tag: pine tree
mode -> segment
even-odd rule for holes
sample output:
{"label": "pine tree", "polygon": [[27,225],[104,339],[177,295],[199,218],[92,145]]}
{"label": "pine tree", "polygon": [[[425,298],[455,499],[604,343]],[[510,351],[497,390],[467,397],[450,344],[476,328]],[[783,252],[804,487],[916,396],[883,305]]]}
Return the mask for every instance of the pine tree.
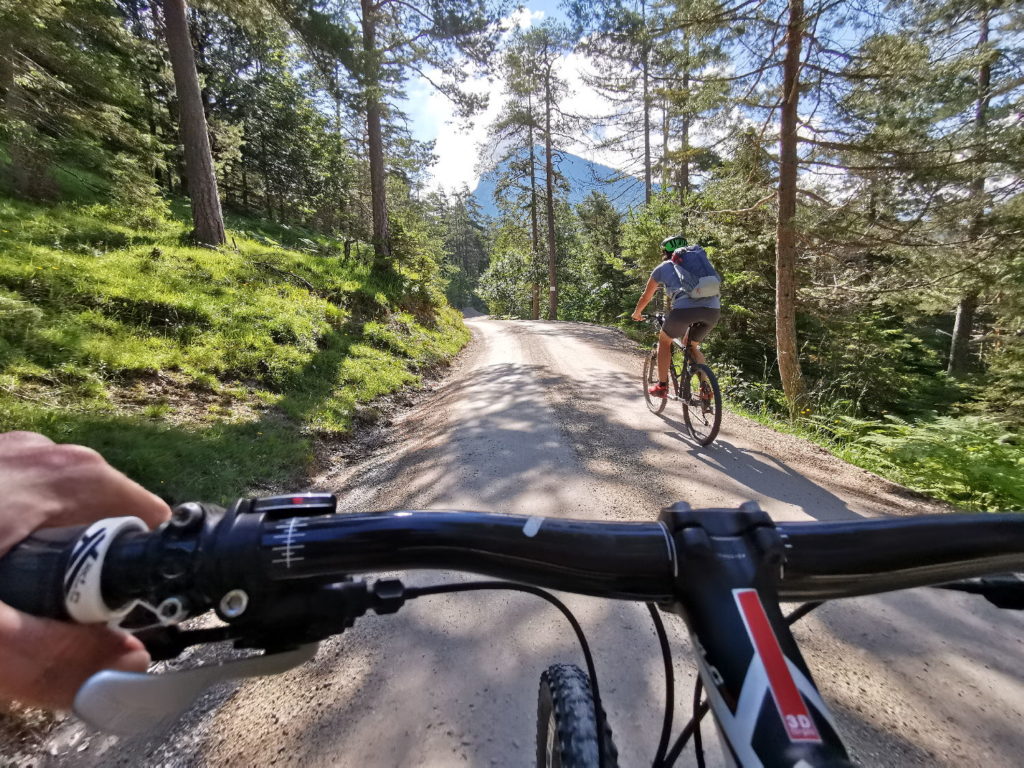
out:
{"label": "pine tree", "polygon": [[558,68],[570,47],[570,30],[563,25],[547,20],[539,26],[516,33],[509,45],[511,55],[517,58],[522,67],[520,75],[523,89],[530,94],[530,104],[537,112],[530,119],[536,122],[538,137],[543,144],[544,212],[548,269],[548,320],[558,319],[558,254],[556,228],[557,151],[561,145],[572,137],[580,125],[579,118],[564,111],[561,105],[568,91],[566,82],[559,75]]}
{"label": "pine tree", "polygon": [[[388,216],[383,122],[390,116],[397,116],[395,105],[388,99],[398,93],[407,78],[414,73],[426,76],[444,94],[455,101],[461,113],[468,116],[481,108],[487,99],[461,89],[470,67],[486,70],[497,38],[497,12],[483,0],[440,0],[420,9],[401,0],[360,0],[357,11],[362,35],[362,45],[357,63],[356,78],[360,86],[365,110],[372,204],[373,240],[378,268],[383,267],[391,255]],[[441,79],[430,79],[428,71],[441,72]]]}
{"label": "pine tree", "polygon": [[657,57],[656,38],[665,20],[653,0],[605,0],[595,3],[571,3],[571,11],[583,36],[581,50],[588,55],[596,72],[586,78],[587,83],[598,90],[612,106],[613,114],[605,121],[612,135],[598,142],[601,148],[626,153],[632,163],[622,170],[629,176],[638,171],[644,182],[645,202],[649,203],[652,195],[654,162],[652,147],[657,76],[662,63]]}
{"label": "pine tree", "polygon": [[184,0],[163,0],[163,5],[166,39],[175,82],[178,105],[179,127],[184,152],[195,237],[198,242],[210,245],[222,245],[226,239],[220,201],[210,145],[208,129],[189,30]]}
{"label": "pine tree", "polygon": [[694,143],[694,133],[699,133],[720,143],[731,129],[727,113],[732,106],[732,80],[721,77],[721,69],[730,61],[726,50],[735,43],[736,31],[727,21],[729,17],[718,0],[670,0],[662,9],[663,18],[655,46],[656,56],[660,64],[656,73],[655,95],[662,108],[662,152],[656,167],[660,169],[663,188],[675,187],[682,213],[681,228],[687,229],[687,199],[694,186],[695,171],[707,171],[717,159],[714,150]]}
{"label": "pine tree", "polygon": [[116,8],[101,0],[45,0],[36,4],[0,0],[0,140],[6,145],[9,167],[1,167],[14,193],[27,198],[51,198],[59,195],[58,174],[93,195],[109,194],[133,202],[147,197],[151,185],[146,168],[152,164],[157,148],[137,118],[144,112],[144,99],[138,83],[143,53],[123,24]]}

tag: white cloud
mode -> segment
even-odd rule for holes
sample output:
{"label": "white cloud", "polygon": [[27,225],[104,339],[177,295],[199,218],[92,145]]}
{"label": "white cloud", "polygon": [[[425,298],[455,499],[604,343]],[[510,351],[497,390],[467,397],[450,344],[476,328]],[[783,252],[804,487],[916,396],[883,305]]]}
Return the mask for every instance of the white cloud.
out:
{"label": "white cloud", "polygon": [[[467,185],[471,190],[478,182],[479,147],[486,139],[487,127],[495,118],[507,100],[502,91],[501,83],[477,77],[470,80],[468,85],[477,92],[489,93],[489,109],[476,117],[470,127],[455,119],[452,105],[446,98],[436,93],[425,80],[420,79],[410,84],[406,107],[411,117],[415,136],[422,140],[436,140],[435,149],[438,160],[429,171],[433,175],[429,187],[450,189]],[[576,52],[564,57],[559,66],[558,75],[567,82],[570,92],[561,105],[568,113],[598,118],[610,115],[614,109],[601,94],[585,83],[585,76],[594,72],[586,57]],[[636,172],[635,161],[626,151],[595,147],[598,141],[621,137],[624,129],[614,125],[604,126],[596,119],[586,137],[565,149],[586,159],[611,167]],[[520,8],[504,19],[507,28],[527,28],[547,17],[545,11]],[[661,153],[660,114],[654,114],[655,125],[652,137],[652,151],[657,157]],[[695,134],[713,135],[710,126],[694,126]],[[698,143],[704,143],[695,135],[691,138]]]}
{"label": "white cloud", "polygon": [[[433,177],[429,187],[450,189],[465,184],[471,189],[475,187],[479,178],[476,168],[479,162],[479,147],[486,140],[487,126],[495,119],[507,100],[499,82],[477,78],[469,82],[471,89],[489,94],[488,110],[475,118],[470,128],[454,120],[452,104],[432,89],[422,79],[410,88],[408,99],[417,138],[436,141],[435,150],[438,160],[430,171]],[[570,93],[562,105],[568,112],[589,116],[609,113],[608,105],[596,91],[584,82],[583,75],[588,65],[584,56],[575,53],[563,58],[558,73],[569,85]],[[613,166],[623,158],[608,150],[596,150],[586,143],[580,142],[566,149],[587,159]],[[527,24],[543,17],[545,12],[521,9],[517,18]]]}
{"label": "white cloud", "polygon": [[[453,106],[449,100],[438,93],[422,78],[414,81],[408,92],[409,111],[413,118],[415,135],[422,140],[434,140],[438,160],[430,170],[432,177],[430,188],[459,188],[464,184],[472,190],[478,182],[479,147],[486,139],[488,126],[496,117],[507,100],[498,82],[475,76],[465,84],[470,91],[489,94],[488,107],[484,113],[476,116],[470,124],[455,118]],[[546,11],[520,7],[502,20],[501,25],[505,30],[526,29],[546,18]]]}
{"label": "white cloud", "polygon": [[501,26],[507,29],[526,29],[531,27],[535,22],[539,22],[545,18],[545,11],[541,10],[533,10],[523,7],[521,7],[502,19]]}
{"label": "white cloud", "polygon": [[489,84],[481,78],[477,83],[489,89],[490,97],[488,108],[483,114],[477,116],[469,126],[453,117],[453,109],[449,100],[436,92],[431,93],[426,102],[424,111],[429,114],[436,129],[431,138],[435,138],[435,153],[439,159],[430,170],[432,175],[431,188],[453,189],[466,185],[472,190],[476,185],[480,174],[476,172],[479,145],[486,140],[487,127],[495,119],[506,99],[496,84]]}

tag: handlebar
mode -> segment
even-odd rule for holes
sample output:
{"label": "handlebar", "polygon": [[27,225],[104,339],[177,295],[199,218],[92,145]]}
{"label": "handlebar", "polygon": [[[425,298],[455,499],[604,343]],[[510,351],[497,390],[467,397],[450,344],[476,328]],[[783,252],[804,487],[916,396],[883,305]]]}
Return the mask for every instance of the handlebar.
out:
{"label": "handlebar", "polygon": [[[222,614],[233,613],[227,596],[244,594],[247,606],[268,604],[286,594],[337,583],[357,574],[406,569],[439,568],[469,572],[598,597],[657,602],[670,601],[676,592],[681,555],[668,521],[607,522],[471,512],[410,510],[336,515],[334,497],[324,494],[299,494],[238,501],[226,510],[196,502],[178,506],[170,521],[152,533],[121,518],[86,527],[39,531],[0,559],[0,600],[31,614],[82,621],[102,621],[119,616],[139,601],[160,608],[165,622],[215,609]],[[773,523],[763,533],[781,545],[782,557],[772,576],[780,601],[819,600],[856,596],[1024,569],[1024,514],[982,515],[954,514],[831,523]],[[737,514],[737,510],[706,510],[712,520]]]}

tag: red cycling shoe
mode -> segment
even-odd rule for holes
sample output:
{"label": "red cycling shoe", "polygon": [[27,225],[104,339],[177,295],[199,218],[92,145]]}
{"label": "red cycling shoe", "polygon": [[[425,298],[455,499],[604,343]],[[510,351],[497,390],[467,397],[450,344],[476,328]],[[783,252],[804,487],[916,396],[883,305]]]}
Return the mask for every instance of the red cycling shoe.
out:
{"label": "red cycling shoe", "polygon": [[648,391],[649,395],[655,397],[666,398],[668,395],[668,387],[664,384],[658,383],[650,388]]}

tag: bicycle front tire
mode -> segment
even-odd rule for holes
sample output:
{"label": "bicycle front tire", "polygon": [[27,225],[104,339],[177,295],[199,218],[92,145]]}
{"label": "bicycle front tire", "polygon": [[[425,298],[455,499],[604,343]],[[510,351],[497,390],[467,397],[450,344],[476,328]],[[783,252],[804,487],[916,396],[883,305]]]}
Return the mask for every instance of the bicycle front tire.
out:
{"label": "bicycle front tire", "polygon": [[663,411],[667,403],[667,398],[660,398],[651,395],[649,391],[651,387],[658,383],[657,354],[658,345],[654,345],[651,351],[645,360],[643,370],[643,387],[644,395],[647,406],[652,413],[659,414]]}
{"label": "bicycle front tire", "polygon": [[594,702],[589,678],[579,667],[569,664],[553,664],[541,675],[538,703],[537,768],[613,768],[617,767],[617,752],[609,726],[602,710],[601,715],[603,730],[603,759],[599,763],[598,734]]}

